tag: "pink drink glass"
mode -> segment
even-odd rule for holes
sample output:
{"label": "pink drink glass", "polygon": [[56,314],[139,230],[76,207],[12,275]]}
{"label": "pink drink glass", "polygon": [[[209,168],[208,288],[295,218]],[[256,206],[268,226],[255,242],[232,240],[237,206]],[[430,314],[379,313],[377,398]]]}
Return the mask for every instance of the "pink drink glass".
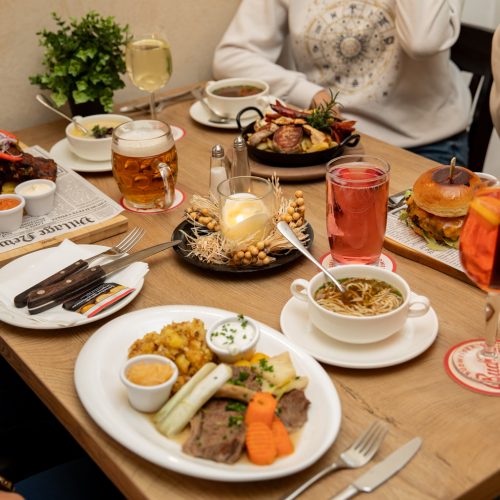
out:
{"label": "pink drink glass", "polygon": [[385,160],[376,157],[365,155],[348,155],[333,159],[327,165],[326,183],[327,187],[327,230],[332,258],[336,264],[375,264],[380,257],[386,229],[390,166]]}

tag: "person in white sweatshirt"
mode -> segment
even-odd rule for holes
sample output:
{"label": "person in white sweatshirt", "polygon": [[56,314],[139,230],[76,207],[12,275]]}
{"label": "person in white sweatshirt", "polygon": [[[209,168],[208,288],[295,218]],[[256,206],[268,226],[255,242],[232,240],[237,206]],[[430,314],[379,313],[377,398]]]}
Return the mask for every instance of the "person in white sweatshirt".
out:
{"label": "person in white sweatshirt", "polygon": [[466,131],[471,103],[470,93],[458,69],[450,60],[450,48],[459,37],[462,0],[242,0],[240,7],[215,51],[213,67],[214,78],[243,77],[261,78],[269,83],[271,94],[289,103],[305,108],[330,100],[330,92],[340,91],[338,99],[347,118],[357,120],[357,127],[360,131],[400,147],[406,148],[445,164],[455,155],[458,164],[468,165],[468,139]]}

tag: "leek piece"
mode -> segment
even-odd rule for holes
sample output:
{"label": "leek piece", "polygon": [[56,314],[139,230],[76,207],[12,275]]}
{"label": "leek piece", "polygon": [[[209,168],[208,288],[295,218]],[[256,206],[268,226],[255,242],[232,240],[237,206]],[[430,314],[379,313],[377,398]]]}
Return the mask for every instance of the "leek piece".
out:
{"label": "leek piece", "polygon": [[181,432],[184,428],[198,411],[232,376],[232,371],[231,367],[225,364],[220,364],[212,371],[200,382],[178,403],[159,427],[160,431],[169,437]]}
{"label": "leek piece", "polygon": [[214,363],[209,362],[204,365],[191,377],[189,381],[184,384],[175,395],[168,399],[167,403],[154,415],[154,420],[161,433],[161,427],[162,423],[178,403],[190,393],[196,385],[218,366]]}

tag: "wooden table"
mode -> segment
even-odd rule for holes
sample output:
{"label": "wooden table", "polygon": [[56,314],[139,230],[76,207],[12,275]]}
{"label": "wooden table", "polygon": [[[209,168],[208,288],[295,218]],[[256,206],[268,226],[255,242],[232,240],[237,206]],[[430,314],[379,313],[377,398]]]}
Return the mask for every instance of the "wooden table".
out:
{"label": "wooden table", "polygon": [[[83,344],[106,320],[81,327],[58,331],[26,330],[0,323],[0,352],[124,494],[130,498],[279,498],[336,458],[375,417],[389,423],[390,431],[377,456],[376,462],[415,435],[423,436],[423,447],[408,466],[372,494],[371,498],[489,498],[500,491],[500,433],[498,400],[466,390],[451,380],[443,369],[443,358],[449,347],[459,342],[482,334],[484,295],[476,288],[395,254],[398,272],[405,278],[416,293],[428,295],[439,319],[439,335],[434,344],[416,359],[390,368],[367,370],[345,369],[324,365],[338,390],[342,405],[342,424],[337,440],[326,455],[308,470],[279,480],[247,484],[218,483],[177,474],[151,464],[119,445],[97,427],[79,402],[73,382],[74,363]],[[217,307],[244,313],[279,330],[280,311],[290,297],[289,284],[297,277],[309,278],[317,272],[305,258],[280,271],[243,279],[228,279],[185,264],[172,254],[167,257],[154,257],[149,260],[151,270],[141,294],[120,313],[166,304],[191,304]],[[194,193],[207,194],[210,149],[214,144],[221,143],[229,150],[236,132],[203,127],[190,119],[188,111],[191,102],[184,102],[166,108],[160,117],[187,130],[186,136],[177,143],[180,162],[179,186],[189,197]],[[365,151],[388,159],[392,167],[391,192],[397,192],[411,185],[420,171],[433,165],[430,161],[364,136],[361,141]],[[322,181],[299,184],[305,195],[308,219],[314,228],[315,238],[312,252],[317,258],[329,251],[324,218],[325,187]],[[131,224],[144,227],[148,233],[137,249],[164,241],[181,219],[181,210],[187,206],[187,200],[180,209],[161,215],[126,214]],[[48,148],[63,136],[65,123],[57,122],[17,132],[22,141]],[[348,470],[329,476],[308,491],[303,498],[326,498],[344,488],[360,471]],[[85,176],[116,201],[120,195],[110,173]],[[284,191],[291,196],[298,185],[284,185]],[[114,236],[103,243],[112,244],[120,238]]]}

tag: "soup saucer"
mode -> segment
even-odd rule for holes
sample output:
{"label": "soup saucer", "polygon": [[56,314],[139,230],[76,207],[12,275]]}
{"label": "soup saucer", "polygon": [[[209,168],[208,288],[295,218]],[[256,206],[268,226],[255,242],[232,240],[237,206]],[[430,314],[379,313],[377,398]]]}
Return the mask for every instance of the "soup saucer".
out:
{"label": "soup saucer", "polygon": [[408,319],[402,329],[388,338],[379,342],[367,344],[351,344],[338,341],[326,335],[313,325],[309,319],[307,303],[298,300],[293,297],[285,304],[279,320],[283,334],[309,354],[319,361],[335,366],[348,368],[367,369],[387,367],[399,364],[414,358],[429,348],[437,337],[438,331],[438,321],[436,313],[431,307],[425,315]]}
{"label": "soup saucer", "polygon": [[67,138],[64,138],[53,145],[50,151],[50,157],[54,159],[55,162],[65,168],[84,173],[105,172],[110,172],[112,168],[111,160],[105,161],[94,161],[86,160],[74,154],[70,148]]}

